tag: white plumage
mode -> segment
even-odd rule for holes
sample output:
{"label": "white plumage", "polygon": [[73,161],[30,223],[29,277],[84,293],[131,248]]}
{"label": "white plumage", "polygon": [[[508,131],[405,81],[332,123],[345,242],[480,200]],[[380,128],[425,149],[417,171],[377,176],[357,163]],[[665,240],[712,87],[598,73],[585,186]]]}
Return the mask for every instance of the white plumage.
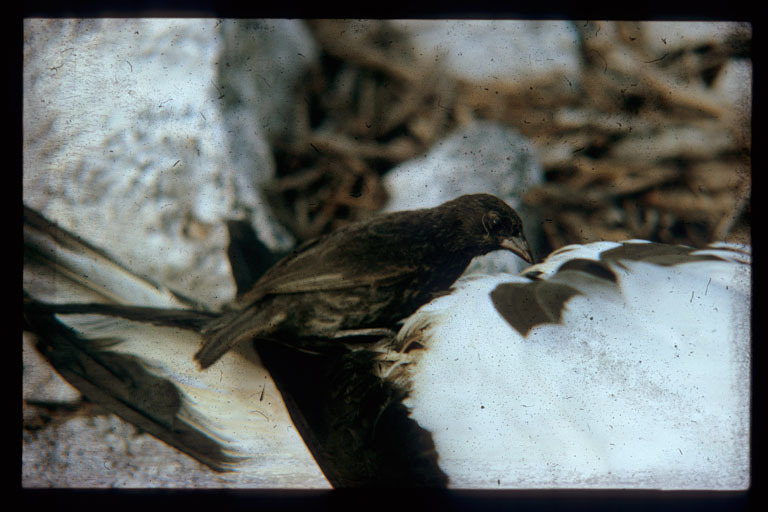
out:
{"label": "white plumage", "polygon": [[[746,489],[749,485],[750,320],[750,249],[722,244],[701,251],[632,241],[620,243],[606,242],[563,248],[519,276],[503,275],[464,278],[457,283],[452,294],[433,301],[408,319],[395,342],[402,350],[416,341],[427,348],[399,355],[397,369],[389,368],[389,378],[411,389],[407,402],[412,418],[431,433],[440,457],[439,465],[456,487],[629,487],[679,489]],[[527,329],[514,325],[521,315],[550,319]],[[532,295],[517,293],[525,287],[537,287]],[[517,309],[506,321],[505,308]]]}

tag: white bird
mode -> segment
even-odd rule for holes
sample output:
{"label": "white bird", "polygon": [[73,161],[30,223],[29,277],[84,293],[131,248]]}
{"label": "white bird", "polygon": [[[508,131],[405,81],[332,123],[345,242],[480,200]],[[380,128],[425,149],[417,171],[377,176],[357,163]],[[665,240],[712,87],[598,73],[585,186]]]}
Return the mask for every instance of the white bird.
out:
{"label": "white bird", "polygon": [[396,340],[380,350],[378,373],[386,381],[407,391],[406,405],[412,419],[432,435],[439,466],[453,487],[551,488],[745,489],[749,487],[750,387],[750,248],[717,243],[702,250],[637,241],[595,243],[565,247],[518,275],[471,276],[457,282],[453,293],[427,304],[406,321]]}
{"label": "white bird", "polygon": [[[244,346],[226,356],[214,374],[197,369],[192,357],[200,342],[194,322],[210,315],[186,299],[133,275],[100,253],[29,213],[25,228],[25,275],[40,275],[40,249],[53,247],[60,256],[55,276],[67,275],[81,288],[95,277],[122,276],[114,282],[100,282],[78,300],[114,304],[145,294],[142,304],[153,309],[87,309],[40,304],[50,296],[39,285],[47,280],[25,279],[27,326],[39,335],[41,348],[60,373],[92,399],[215,469],[274,474],[273,487],[285,482],[340,486],[421,485],[484,488],[605,488],[742,489],[749,487],[750,331],[751,276],[749,247],[721,244],[699,249],[635,241],[598,243],[562,248],[520,275],[466,276],[458,281],[451,292],[428,303],[405,321],[398,335],[371,344],[304,352],[276,344]],[[84,253],[92,265],[88,280],[61,270],[82,265]],[[164,319],[154,321],[135,312],[153,313],[170,307]]]}

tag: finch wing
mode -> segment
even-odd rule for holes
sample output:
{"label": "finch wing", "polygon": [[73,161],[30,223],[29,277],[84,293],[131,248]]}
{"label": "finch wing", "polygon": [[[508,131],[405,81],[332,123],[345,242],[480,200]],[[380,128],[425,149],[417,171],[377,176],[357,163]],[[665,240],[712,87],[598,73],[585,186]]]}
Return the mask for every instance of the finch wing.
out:
{"label": "finch wing", "polygon": [[269,269],[250,290],[238,297],[239,304],[252,304],[267,295],[300,293],[346,289],[364,286],[382,286],[394,284],[418,271],[419,251],[414,249],[411,232],[397,217],[387,216],[382,222],[350,225],[327,235],[306,242]]}

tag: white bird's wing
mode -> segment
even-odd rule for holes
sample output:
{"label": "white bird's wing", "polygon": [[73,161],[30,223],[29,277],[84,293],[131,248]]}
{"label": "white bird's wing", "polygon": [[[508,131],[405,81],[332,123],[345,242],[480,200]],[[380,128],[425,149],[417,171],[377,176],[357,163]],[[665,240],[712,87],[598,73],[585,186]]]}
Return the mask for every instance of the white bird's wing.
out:
{"label": "white bird's wing", "polygon": [[443,470],[456,487],[578,488],[747,489],[750,484],[750,358],[751,272],[749,247],[720,244],[701,249],[628,241],[566,247],[519,275],[498,275],[459,280],[453,293],[430,302],[406,321],[394,346],[402,353],[382,356],[382,376],[409,389],[408,405],[412,418],[432,434]]}
{"label": "white bird's wing", "polygon": [[37,348],[61,376],[91,400],[152,435],[218,471],[235,470],[233,477],[216,480],[223,484],[270,487],[328,487],[327,482],[295,429],[279,391],[251,344],[246,344],[226,354],[215,371],[201,372],[193,357],[202,340],[194,330],[125,319],[94,307],[89,315],[87,305],[75,314],[57,314],[46,304],[78,303],[103,304],[111,307],[139,305],[194,315],[199,305],[163,287],[138,276],[101,251],[89,245],[30,210],[25,210],[24,328],[34,335]]}

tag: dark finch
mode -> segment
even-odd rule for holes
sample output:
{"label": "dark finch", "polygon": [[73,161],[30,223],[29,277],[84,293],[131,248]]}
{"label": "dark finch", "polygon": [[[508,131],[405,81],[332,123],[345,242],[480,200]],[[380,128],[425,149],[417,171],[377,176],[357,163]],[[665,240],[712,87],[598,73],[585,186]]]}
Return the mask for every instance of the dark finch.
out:
{"label": "dark finch", "polygon": [[385,214],[368,221],[348,225],[325,236],[306,242],[273,266],[246,292],[237,297],[233,310],[224,314],[204,327],[204,342],[196,357],[202,367],[207,368],[236,344],[251,339],[279,339],[285,341],[300,338],[340,338],[346,333],[359,334],[373,333],[390,328],[436,296],[448,290],[474,257],[500,249],[510,250],[528,262],[533,263],[533,255],[523,232],[522,222],[514,210],[498,198],[487,194],[464,195],[434,208]]}

